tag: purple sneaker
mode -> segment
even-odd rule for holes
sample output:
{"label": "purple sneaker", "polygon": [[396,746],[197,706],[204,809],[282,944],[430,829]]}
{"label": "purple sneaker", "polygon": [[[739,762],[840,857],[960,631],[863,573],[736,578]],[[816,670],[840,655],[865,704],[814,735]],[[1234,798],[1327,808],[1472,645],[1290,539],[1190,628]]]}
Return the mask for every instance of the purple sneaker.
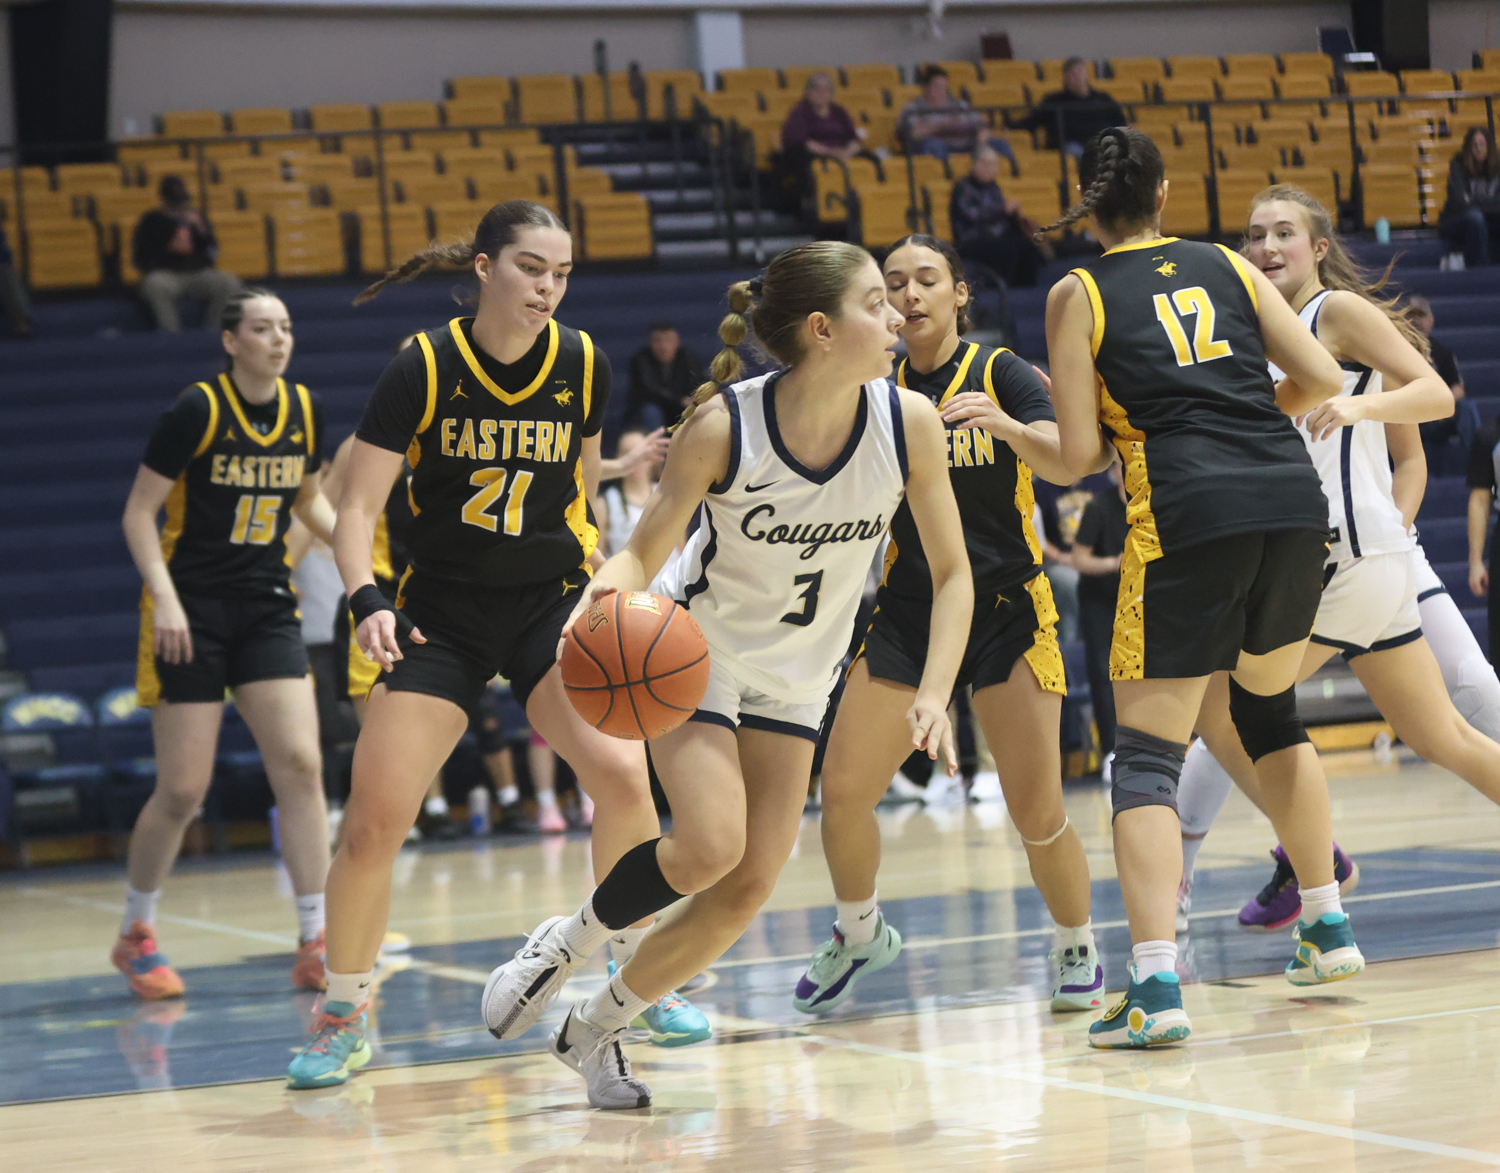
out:
{"label": "purple sneaker", "polygon": [[1340,898],[1349,896],[1357,889],[1360,879],[1360,870],[1358,864],[1338,847],[1336,841],[1333,845],[1334,855],[1335,877],[1339,884]]}
{"label": "purple sneaker", "polygon": [[1280,844],[1271,853],[1276,863],[1276,870],[1271,880],[1258,895],[1244,905],[1238,914],[1238,922],[1243,929],[1256,932],[1277,932],[1294,923],[1302,910],[1299,885],[1290,861]]}
{"label": "purple sneaker", "polygon": [[1057,966],[1058,979],[1052,995],[1051,1008],[1057,1011],[1081,1011],[1097,1009],[1103,1006],[1105,987],[1104,971],[1089,947],[1085,945],[1068,946],[1059,953],[1055,950],[1048,956]]}

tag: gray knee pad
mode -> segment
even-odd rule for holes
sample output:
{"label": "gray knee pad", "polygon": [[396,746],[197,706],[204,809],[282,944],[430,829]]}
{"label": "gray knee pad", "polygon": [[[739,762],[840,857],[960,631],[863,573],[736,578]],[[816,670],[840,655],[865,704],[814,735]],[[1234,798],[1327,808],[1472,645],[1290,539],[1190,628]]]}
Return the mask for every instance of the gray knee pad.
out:
{"label": "gray knee pad", "polygon": [[1247,754],[1254,763],[1269,754],[1310,741],[1296,707],[1295,686],[1272,696],[1262,696],[1249,692],[1230,678],[1229,685],[1229,706],[1232,719]]}
{"label": "gray knee pad", "polygon": [[1187,746],[1121,725],[1117,730],[1112,771],[1112,804],[1114,817],[1124,810],[1151,805],[1167,806],[1176,811],[1178,786]]}

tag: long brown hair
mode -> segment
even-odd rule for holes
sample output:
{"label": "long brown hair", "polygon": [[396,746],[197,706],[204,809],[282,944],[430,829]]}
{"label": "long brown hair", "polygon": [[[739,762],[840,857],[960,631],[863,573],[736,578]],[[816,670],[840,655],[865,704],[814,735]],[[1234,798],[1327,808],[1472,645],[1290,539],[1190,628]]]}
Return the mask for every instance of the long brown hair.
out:
{"label": "long brown hair", "polygon": [[[1500,170],[1500,158],[1497,154],[1495,138],[1487,126],[1472,126],[1465,132],[1458,156],[1466,173],[1472,176],[1494,177]],[[1483,138],[1487,147],[1486,157],[1480,171],[1476,172],[1471,164],[1471,153],[1472,143],[1475,138]]]}
{"label": "long brown hair", "polygon": [[[1401,334],[1425,359],[1430,360],[1431,350],[1429,340],[1409,319],[1409,309],[1398,306],[1399,296],[1387,299],[1377,295],[1388,284],[1395,261],[1394,257],[1379,277],[1375,278],[1350,255],[1337,231],[1332,216],[1316,197],[1293,184],[1276,184],[1261,191],[1252,200],[1250,212],[1266,203],[1279,200],[1293,203],[1300,208],[1312,242],[1323,239],[1328,242],[1328,252],[1318,264],[1318,279],[1326,289],[1352,292],[1376,305],[1388,316]],[[1240,250],[1248,254],[1248,239]]]}
{"label": "long brown hair", "polygon": [[515,242],[522,228],[533,227],[568,229],[557,214],[544,206],[531,201],[516,199],[494,205],[487,211],[470,238],[449,242],[433,242],[362,291],[352,303],[358,305],[373,299],[388,285],[406,281],[428,270],[470,268],[480,254],[494,259],[503,248]]}
{"label": "long brown hair", "polygon": [[1131,127],[1109,127],[1095,134],[1085,146],[1079,165],[1080,184],[1085,189],[1080,201],[1054,223],[1040,230],[1038,234],[1068,227],[1091,214],[1104,226],[1113,230],[1135,224],[1148,225],[1156,220],[1156,196],[1164,175],[1164,163],[1159,150],[1150,137]]}
{"label": "long brown hair", "polygon": [[[891,245],[886,255],[887,259],[899,249],[910,246],[929,249],[943,257],[955,287],[966,280],[963,262],[956,248],[950,243],[929,234],[916,233],[907,235]],[[967,333],[972,327],[967,304],[956,306],[956,333],[961,336]]]}
{"label": "long brown hair", "polygon": [[697,406],[707,402],[725,386],[736,381],[743,368],[738,348],[752,327],[758,347],[784,367],[794,367],[805,355],[800,333],[803,324],[815,311],[834,317],[855,274],[872,258],[864,249],[841,241],[817,241],[790,248],[773,259],[761,276],[729,285],[727,296],[729,311],[720,323],[719,334],[723,346],[711,362],[708,380],[698,387],[674,429],[690,419]]}

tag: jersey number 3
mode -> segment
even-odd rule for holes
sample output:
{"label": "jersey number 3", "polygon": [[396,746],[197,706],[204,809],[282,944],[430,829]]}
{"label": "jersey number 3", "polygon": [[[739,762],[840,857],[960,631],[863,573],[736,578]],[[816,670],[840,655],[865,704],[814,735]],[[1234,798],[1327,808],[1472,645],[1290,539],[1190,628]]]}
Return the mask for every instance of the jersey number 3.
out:
{"label": "jersey number 3", "polygon": [[[1229,343],[1214,339],[1215,309],[1204,287],[1192,287],[1175,291],[1170,300],[1166,294],[1155,294],[1153,300],[1157,317],[1165,330],[1175,353],[1177,364],[1182,367],[1209,362],[1233,354]],[[1191,348],[1179,316],[1196,315],[1196,323]]]}
{"label": "jersey number 3", "polygon": [[[494,532],[499,528],[498,519],[485,511],[505,492],[508,472],[505,468],[484,468],[472,474],[470,484],[480,489],[464,503],[461,514],[463,522]],[[535,475],[529,471],[519,471],[514,475],[504,510],[503,534],[514,536],[521,535],[523,526],[524,497]]]}
{"label": "jersey number 3", "polygon": [[793,584],[803,588],[799,598],[803,604],[802,610],[790,612],[782,616],[780,622],[791,624],[800,627],[806,627],[812,624],[815,618],[823,575],[821,570],[813,573],[794,576]]}

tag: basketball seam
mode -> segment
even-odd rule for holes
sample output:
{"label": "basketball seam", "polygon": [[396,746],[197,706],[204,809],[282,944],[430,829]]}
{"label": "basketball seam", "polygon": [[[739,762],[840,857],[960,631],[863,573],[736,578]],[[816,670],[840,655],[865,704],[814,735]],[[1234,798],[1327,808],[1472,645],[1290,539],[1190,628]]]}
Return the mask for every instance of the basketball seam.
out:
{"label": "basketball seam", "polygon": [[[610,680],[610,675],[607,669],[599,659],[591,651],[582,640],[574,636],[574,643],[595,665],[603,675],[607,683],[602,686],[589,686],[585,688],[574,689],[574,691],[598,691],[606,688],[610,693],[610,703],[598,723],[593,726],[597,729],[608,720],[612,712],[615,701],[614,692],[615,687]],[[565,686],[571,689],[573,686]]]}
{"label": "basketball seam", "polygon": [[671,676],[690,670],[709,658],[709,653],[705,653],[690,663],[656,675],[647,677],[642,683],[649,695],[657,704],[677,712],[691,712],[696,711],[697,706],[678,706],[667,701],[657,695],[652,687],[655,681],[667,679]]}
{"label": "basketball seam", "polygon": [[[635,720],[636,726],[643,739],[647,739],[648,735],[641,720],[641,715],[635,701],[631,684],[629,679],[628,662],[624,654],[622,620],[622,592],[617,591],[614,596],[616,601],[615,614],[615,627],[620,661],[626,681],[624,686]],[[645,662],[643,658],[643,676]]]}

